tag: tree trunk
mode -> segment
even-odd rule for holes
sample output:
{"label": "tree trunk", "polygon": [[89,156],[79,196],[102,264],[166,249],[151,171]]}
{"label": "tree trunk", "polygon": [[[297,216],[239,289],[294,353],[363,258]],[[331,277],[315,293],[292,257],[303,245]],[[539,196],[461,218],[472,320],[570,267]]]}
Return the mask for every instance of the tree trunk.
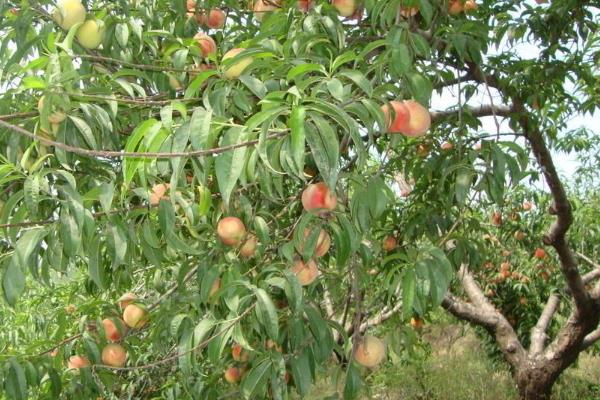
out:
{"label": "tree trunk", "polygon": [[548,368],[548,366],[540,366],[542,367],[533,368],[522,371],[517,374],[516,381],[519,394],[521,400],[550,400],[552,388],[560,373],[556,373],[554,369]]}

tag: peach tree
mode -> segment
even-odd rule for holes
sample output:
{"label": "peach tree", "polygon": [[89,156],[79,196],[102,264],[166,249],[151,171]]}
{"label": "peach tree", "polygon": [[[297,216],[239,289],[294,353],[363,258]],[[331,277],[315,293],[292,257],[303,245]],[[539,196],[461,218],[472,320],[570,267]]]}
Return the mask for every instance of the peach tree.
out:
{"label": "peach tree", "polygon": [[[406,349],[412,338],[431,310],[439,307],[488,331],[511,368],[522,399],[547,399],[559,374],[600,337],[600,287],[592,285],[599,274],[592,247],[583,246],[579,256],[567,234],[573,221],[572,205],[553,161],[552,149],[563,137],[574,138],[566,126],[570,117],[597,110],[599,41],[593,1],[557,0],[551,4],[505,1],[371,0],[137,1],[24,0],[0,2],[0,150],[0,270],[2,283],[0,381],[8,399],[42,398],[286,398],[307,395],[316,379],[331,376],[344,398],[356,398],[369,371]],[[509,306],[531,283],[532,258],[553,260],[553,282],[543,278],[528,317],[538,321],[519,325]],[[521,243],[502,255],[498,237]],[[526,210],[529,223],[527,232],[516,224]],[[507,279],[514,283],[504,296],[495,296]],[[548,191],[530,183],[536,178],[546,182]],[[535,199],[534,211],[521,209]],[[589,269],[578,267],[582,256]],[[581,232],[573,238],[586,242]]]}

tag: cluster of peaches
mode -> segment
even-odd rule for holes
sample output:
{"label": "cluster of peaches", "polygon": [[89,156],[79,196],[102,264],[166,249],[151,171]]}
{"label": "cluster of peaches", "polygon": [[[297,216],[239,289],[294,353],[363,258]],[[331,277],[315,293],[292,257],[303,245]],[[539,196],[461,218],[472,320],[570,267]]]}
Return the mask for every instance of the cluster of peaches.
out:
{"label": "cluster of peaches", "polygon": [[[106,340],[111,342],[103,347],[101,354],[101,359],[103,364],[111,367],[120,368],[126,364],[127,358],[127,352],[123,346],[119,343],[126,335],[129,329],[140,329],[145,326],[148,320],[148,314],[145,308],[136,302],[137,298],[133,293],[126,293],[117,301],[122,311],[122,318],[106,318],[102,320],[103,328]],[[75,355],[70,357],[67,364],[69,369],[78,369],[92,365],[87,357],[79,355]]]}

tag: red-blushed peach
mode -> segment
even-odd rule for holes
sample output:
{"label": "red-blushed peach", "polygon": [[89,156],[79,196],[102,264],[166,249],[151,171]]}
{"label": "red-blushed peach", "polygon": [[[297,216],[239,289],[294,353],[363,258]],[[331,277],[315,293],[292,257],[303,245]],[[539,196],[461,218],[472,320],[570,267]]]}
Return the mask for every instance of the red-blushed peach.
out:
{"label": "red-blushed peach", "polygon": [[246,235],[246,229],[244,224],[239,218],[235,217],[226,217],[221,219],[218,223],[217,228],[217,234],[221,241],[226,245],[235,247],[239,246]]}
{"label": "red-blushed peach", "polygon": [[476,10],[478,7],[477,3],[473,0],[466,0],[465,4],[464,4],[463,8],[465,12],[470,12]]}
{"label": "red-blushed peach", "polygon": [[[384,104],[381,109],[384,114],[386,124],[388,133],[403,133],[408,127],[410,117],[410,113],[404,102],[396,101],[392,101],[388,104]],[[393,113],[391,112],[390,107],[393,109]]]}
{"label": "red-blushed peach", "polygon": [[333,211],[337,204],[337,197],[324,182],[317,183],[308,185],[304,190],[301,197],[302,205],[306,211],[318,214],[324,211]]}
{"label": "red-blushed peach", "polygon": [[225,370],[224,374],[224,378],[228,383],[233,384],[237,383],[240,381],[241,377],[241,370],[237,367],[230,367]]}
{"label": "red-blushed peach", "polygon": [[536,249],[534,252],[534,257],[539,259],[543,259],[546,257],[546,253],[544,249],[540,248],[536,248]]}
{"label": "red-blushed peach", "polygon": [[240,344],[236,343],[235,342],[232,346],[231,351],[234,361],[241,362],[247,362],[249,359],[249,355],[243,348]]}
{"label": "red-blushed peach", "polygon": [[308,286],[316,280],[319,275],[319,271],[317,265],[314,260],[310,260],[306,263],[299,259],[294,262],[291,271],[295,274],[298,279],[299,283],[303,286]]}
{"label": "red-blushed peach", "polygon": [[135,304],[130,304],[124,309],[123,314],[123,319],[126,325],[131,328],[138,329],[142,328],[147,322],[148,318],[147,311],[142,307],[134,303]]}
{"label": "red-blushed peach", "polygon": [[253,257],[256,252],[257,245],[258,243],[257,239],[255,235],[248,235],[240,249],[240,256],[244,258],[249,258]]}
{"label": "red-blushed peach", "polygon": [[530,211],[532,208],[532,203],[525,201],[524,203],[523,201],[522,207],[523,211]]}
{"label": "red-blushed peach", "polygon": [[[228,66],[224,71],[224,77],[227,79],[235,79],[241,75],[244,71],[253,61],[251,57],[242,57],[239,61]],[[234,48],[225,53],[222,59],[223,61],[228,59],[233,58],[245,50],[244,48]]]}
{"label": "red-blushed peach", "polygon": [[120,308],[123,310],[130,304],[138,298],[136,295],[130,292],[126,292],[128,293],[123,294],[117,301]]}
{"label": "red-blushed peach", "polygon": [[460,0],[451,0],[448,4],[448,13],[451,15],[457,15],[463,12],[463,6]]}
{"label": "red-blushed peach", "polygon": [[[324,229],[320,229],[314,251],[314,257],[321,257],[328,253],[331,243],[331,239],[329,234]],[[306,240],[311,234],[311,228],[305,228],[303,235]],[[304,247],[302,242],[299,246],[299,251],[303,252]]]}
{"label": "red-blushed peach", "polygon": [[70,369],[77,369],[81,368],[88,367],[91,365],[89,359],[84,356],[74,355],[69,358],[67,364],[67,368]]}
{"label": "red-blushed peach", "polygon": [[411,137],[416,137],[424,135],[430,127],[431,123],[431,117],[429,111],[419,103],[413,100],[408,100],[403,102],[407,108],[409,112],[409,120],[408,125],[405,131],[401,132],[405,135]]}
{"label": "red-blushed peach", "polygon": [[336,8],[340,16],[346,17],[350,17],[354,15],[356,11],[357,7],[357,0],[332,0],[332,4],[334,8]]}
{"label": "red-blushed peach", "polygon": [[257,21],[262,22],[263,18],[269,14],[273,12],[278,11],[280,8],[277,1],[273,0],[255,0],[253,8],[254,17]]}
{"label": "red-blushed peach", "polygon": [[221,280],[222,279],[218,278],[213,282],[209,291],[209,298],[213,298],[213,297],[218,291],[221,287]]}
{"label": "red-blushed peach", "polygon": [[402,7],[400,11],[400,13],[403,17],[407,18],[412,17],[418,14],[419,12],[419,8],[417,7]]}
{"label": "red-blushed peach", "polygon": [[116,342],[122,339],[124,335],[126,335],[127,331],[127,327],[124,321],[120,319],[115,319],[105,318],[102,322],[106,338],[110,341]]}
{"label": "red-blushed peach", "polygon": [[170,188],[170,184],[166,183],[161,183],[163,184],[157,184],[152,187],[151,192],[149,197],[149,201],[150,205],[154,206],[159,204],[160,200],[167,198],[166,193],[169,188]]}
{"label": "red-blushed peach", "polygon": [[369,368],[373,368],[380,364],[386,358],[386,347],[384,342],[376,337],[367,335],[355,346],[354,357],[358,364]]}
{"label": "red-blushed peach", "polygon": [[422,329],[424,324],[423,320],[417,317],[412,317],[410,321],[410,324],[412,328],[416,330],[420,330]]}
{"label": "red-blushed peach", "polygon": [[297,2],[297,6],[299,10],[306,13],[307,12],[313,7],[314,3],[314,1],[312,0],[298,0]]}
{"label": "red-blushed peach", "polygon": [[216,54],[217,48],[216,44],[212,37],[202,32],[198,32],[194,37],[194,38],[198,45],[204,58],[208,57],[210,55]]}
{"label": "red-blushed peach", "polygon": [[384,239],[382,247],[384,251],[389,252],[393,250],[397,247],[397,241],[395,237],[393,236],[388,236]]}
{"label": "red-blushed peach", "polygon": [[440,145],[440,148],[443,150],[450,150],[454,148],[454,146],[452,142],[446,141]]}
{"label": "red-blushed peach", "polygon": [[196,18],[199,25],[207,27],[213,29],[220,29],[224,27],[226,18],[226,15],[223,10],[217,8],[213,8],[207,12],[204,10],[200,11]]}
{"label": "red-blushed peach", "polygon": [[112,343],[107,345],[103,348],[101,356],[103,364],[114,367],[122,367],[126,364],[127,358],[127,353],[125,349],[121,345]]}
{"label": "red-blushed peach", "polygon": [[491,222],[494,226],[498,226],[502,225],[503,220],[502,215],[501,213],[496,211],[497,212],[492,213],[491,218],[490,217]]}
{"label": "red-blushed peach", "polygon": [[526,236],[524,232],[519,230],[514,233],[514,239],[518,241],[522,241],[525,237]]}

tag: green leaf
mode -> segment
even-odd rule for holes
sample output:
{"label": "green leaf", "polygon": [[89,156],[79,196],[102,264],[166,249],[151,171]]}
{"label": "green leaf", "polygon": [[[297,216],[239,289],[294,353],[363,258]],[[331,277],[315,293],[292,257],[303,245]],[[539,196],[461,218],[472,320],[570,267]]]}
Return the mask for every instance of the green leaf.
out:
{"label": "green leaf", "polygon": [[125,23],[118,23],[115,28],[115,36],[117,40],[117,41],[122,48],[128,48],[129,29],[127,24]]}
{"label": "green leaf", "polygon": [[350,400],[356,398],[358,394],[360,388],[362,384],[362,381],[360,376],[360,372],[356,366],[354,362],[350,362],[347,369],[345,382],[344,389],[344,400]]}
{"label": "green leaf", "polygon": [[305,350],[298,356],[291,358],[290,363],[294,383],[298,391],[301,396],[305,396],[309,392],[312,385],[312,372],[311,372],[309,355],[308,351]]}
{"label": "green leaf", "polygon": [[323,75],[327,75],[325,68],[319,64],[315,64],[308,63],[304,64],[301,64],[291,68],[288,72],[287,76],[287,80],[289,81],[293,80],[297,77],[312,72],[318,72]]}
{"label": "green leaf", "polygon": [[[238,179],[243,171],[245,163],[246,147],[240,147],[220,154],[216,157],[215,166],[216,174],[219,187],[223,201],[228,206],[229,200],[232,192],[236,185]],[[246,139],[246,130],[242,127],[233,127],[227,131],[222,140],[219,146],[224,146],[236,144],[242,142]]]}
{"label": "green leaf", "polygon": [[317,166],[325,181],[330,188],[334,188],[337,182],[339,165],[339,144],[337,135],[327,120],[315,113],[310,113],[310,117],[314,124],[315,130],[311,125],[307,125],[306,138]]}
{"label": "green leaf", "polygon": [[332,78],[327,82],[327,86],[328,90],[330,93],[335,99],[339,101],[343,101],[344,99],[344,89],[342,84],[338,79],[334,78]]}
{"label": "green leaf", "polygon": [[342,76],[347,78],[354,82],[368,97],[371,97],[373,93],[373,88],[371,83],[365,76],[361,71],[355,70],[345,70],[338,73],[339,76]]}
{"label": "green leaf", "polygon": [[413,315],[413,306],[415,297],[416,285],[416,275],[413,267],[406,269],[402,277],[402,301],[403,315],[405,319]]}
{"label": "green leaf", "polygon": [[260,391],[264,391],[267,385],[266,384],[267,379],[271,372],[272,365],[270,359],[265,359],[260,361],[257,365],[250,370],[244,378],[241,384],[241,390],[242,396],[246,399],[252,398],[258,395]]}
{"label": "green leaf", "polygon": [[256,288],[255,293],[257,299],[256,312],[259,322],[264,326],[266,331],[270,338],[276,341],[278,340],[279,332],[278,318],[276,309],[271,299],[264,289],[260,288]]}
{"label": "green leaf", "polygon": [[261,100],[267,93],[267,89],[264,83],[260,80],[250,75],[241,75],[238,79],[255,95]]}
{"label": "green leaf", "polygon": [[302,176],[304,168],[304,163],[306,140],[305,125],[306,111],[303,106],[296,106],[292,108],[290,119],[291,140],[290,140],[292,156],[299,175]]}
{"label": "green leaf", "polygon": [[25,288],[25,277],[24,270],[18,265],[13,262],[9,262],[4,274],[3,279],[3,290],[4,296],[6,300],[9,305],[14,306],[19,298],[23,292]]}
{"label": "green leaf", "polygon": [[88,259],[88,272],[93,282],[97,285],[100,290],[105,290],[106,288],[107,278],[106,273],[101,261],[101,240],[100,236],[96,236],[92,241],[89,248]]}
{"label": "green leaf", "polygon": [[419,11],[421,15],[424,19],[426,22],[428,26],[431,21],[433,16],[433,8],[429,0],[418,0]]}
{"label": "green leaf", "polygon": [[202,150],[207,148],[210,131],[212,116],[212,110],[206,110],[201,107],[194,109],[194,110],[190,120],[189,128],[190,132],[190,140],[193,150]]}
{"label": "green leaf", "polygon": [[7,376],[6,374],[4,385],[7,398],[13,400],[24,400],[28,398],[28,393],[26,377],[23,369],[15,358],[10,358],[8,364],[9,366]]}

